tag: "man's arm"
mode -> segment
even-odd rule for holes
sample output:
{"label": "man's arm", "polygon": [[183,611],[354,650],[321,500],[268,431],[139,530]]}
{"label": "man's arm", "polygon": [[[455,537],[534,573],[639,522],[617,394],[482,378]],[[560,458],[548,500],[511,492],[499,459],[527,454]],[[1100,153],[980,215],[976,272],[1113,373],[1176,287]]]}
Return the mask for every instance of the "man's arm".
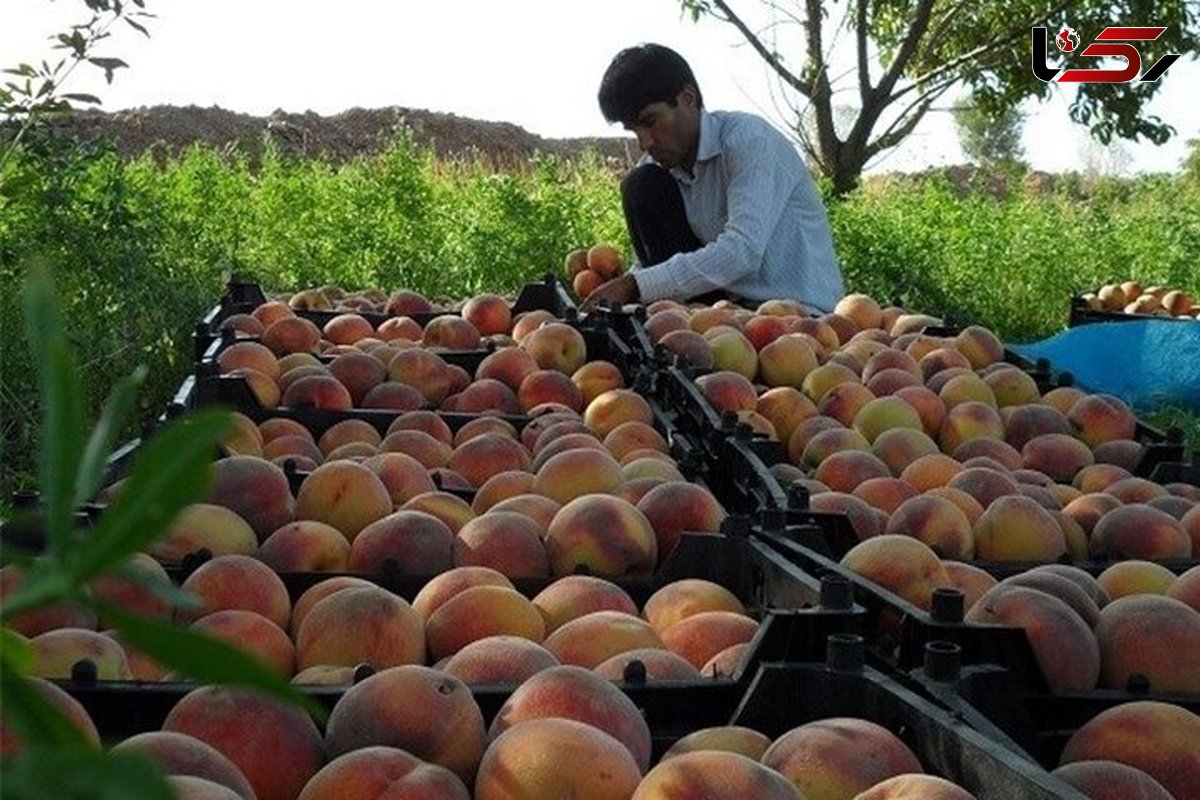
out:
{"label": "man's arm", "polygon": [[768,243],[782,216],[796,184],[795,155],[782,137],[767,136],[762,130],[744,135],[738,132],[725,142],[722,155],[727,176],[727,219],[724,229],[714,241],[693,252],[678,254],[655,266],[633,272],[641,302],[647,303],[667,297],[689,297],[717,289],[722,289],[759,269]]}

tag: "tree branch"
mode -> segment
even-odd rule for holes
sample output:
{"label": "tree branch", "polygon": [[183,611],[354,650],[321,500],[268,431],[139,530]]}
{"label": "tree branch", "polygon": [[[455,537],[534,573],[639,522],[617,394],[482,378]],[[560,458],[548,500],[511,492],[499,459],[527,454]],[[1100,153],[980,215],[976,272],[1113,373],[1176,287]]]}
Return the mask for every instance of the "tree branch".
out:
{"label": "tree branch", "polygon": [[758,36],[729,6],[724,0],[714,0],[714,4],[725,16],[728,22],[735,26],[742,34],[745,39],[754,49],[783,80],[788,85],[805,96],[811,96],[813,89],[812,83],[802,79],[791,72],[775,54],[767,49]]}
{"label": "tree branch", "polygon": [[934,0],[919,0],[914,19],[893,61],[887,68],[879,83],[874,90],[874,99],[880,100],[889,96],[899,78],[904,72],[917,49],[928,25],[932,10]]}
{"label": "tree branch", "polygon": [[957,82],[957,79],[946,79],[936,86],[929,89],[916,97],[882,133],[867,145],[867,158],[872,157],[880,152],[898,144],[910,134],[936,100]]}
{"label": "tree branch", "polygon": [[861,103],[865,110],[870,101],[872,86],[871,88],[868,59],[868,17],[867,10],[868,0],[858,0],[857,7],[856,33],[857,39],[858,80]]}

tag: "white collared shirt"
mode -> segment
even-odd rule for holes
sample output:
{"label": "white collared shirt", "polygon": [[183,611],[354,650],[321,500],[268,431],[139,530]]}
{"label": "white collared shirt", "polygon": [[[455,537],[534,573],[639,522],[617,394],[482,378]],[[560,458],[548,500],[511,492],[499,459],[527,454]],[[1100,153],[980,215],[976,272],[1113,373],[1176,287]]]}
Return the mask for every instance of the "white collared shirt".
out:
{"label": "white collared shirt", "polygon": [[[791,142],[764,119],[746,112],[702,111],[697,157],[692,176],[680,167],[670,170],[680,187],[690,228],[705,245],[695,252],[677,254],[657,265],[633,270],[643,304],[666,298],[682,299],[720,289],[756,302],[777,298],[798,299],[814,310],[831,311],[843,294],[842,276],[835,255],[826,210],[806,165]],[[647,154],[640,163],[654,162]]]}

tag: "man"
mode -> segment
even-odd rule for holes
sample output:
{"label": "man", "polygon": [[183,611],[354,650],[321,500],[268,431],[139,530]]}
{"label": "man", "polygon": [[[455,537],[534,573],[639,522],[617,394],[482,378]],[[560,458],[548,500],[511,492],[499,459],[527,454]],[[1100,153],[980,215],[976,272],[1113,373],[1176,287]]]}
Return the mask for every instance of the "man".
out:
{"label": "man", "polygon": [[640,267],[597,288],[584,303],[585,310],[602,301],[650,303],[662,298],[709,301],[724,295],[754,302],[777,298],[797,299],[816,312],[830,312],[844,293],[826,213],[805,163],[789,140],[762,118],[748,113],[706,110],[691,68],[679,54],[659,44],[644,44],[618,52],[604,74],[597,98],[604,117],[634,132],[645,155],[621,184],[622,202],[628,228]]}

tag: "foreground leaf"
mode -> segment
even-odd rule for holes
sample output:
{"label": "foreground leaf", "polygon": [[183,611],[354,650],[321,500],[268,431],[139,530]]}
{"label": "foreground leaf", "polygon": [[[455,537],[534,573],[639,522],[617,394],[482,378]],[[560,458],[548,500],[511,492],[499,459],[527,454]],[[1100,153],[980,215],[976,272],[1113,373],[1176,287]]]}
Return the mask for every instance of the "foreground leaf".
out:
{"label": "foreground leaf", "polygon": [[[3,720],[6,725],[11,725],[23,742],[33,742],[52,747],[93,749],[82,732],[75,727],[53,706],[40,695],[33,682],[18,673],[19,659],[14,659],[9,647],[14,641],[6,634],[4,642],[4,650],[0,655],[0,693],[3,697]],[[0,782],[4,789],[4,797],[8,797],[10,788],[5,780]]]}
{"label": "foreground leaf", "polygon": [[118,436],[135,405],[137,392],[144,381],[148,371],[145,365],[140,365],[131,375],[120,381],[110,394],[98,422],[93,429],[83,453],[78,471],[73,505],[78,506],[91,501],[100,486],[107,460],[113,449]]}
{"label": "foreground leaf", "polygon": [[3,765],[2,783],[6,800],[44,800],[49,797],[58,800],[171,800],[175,797],[158,766],[145,756],[128,753],[113,754],[82,746],[52,747],[43,745],[31,748],[15,759],[6,759]]}

